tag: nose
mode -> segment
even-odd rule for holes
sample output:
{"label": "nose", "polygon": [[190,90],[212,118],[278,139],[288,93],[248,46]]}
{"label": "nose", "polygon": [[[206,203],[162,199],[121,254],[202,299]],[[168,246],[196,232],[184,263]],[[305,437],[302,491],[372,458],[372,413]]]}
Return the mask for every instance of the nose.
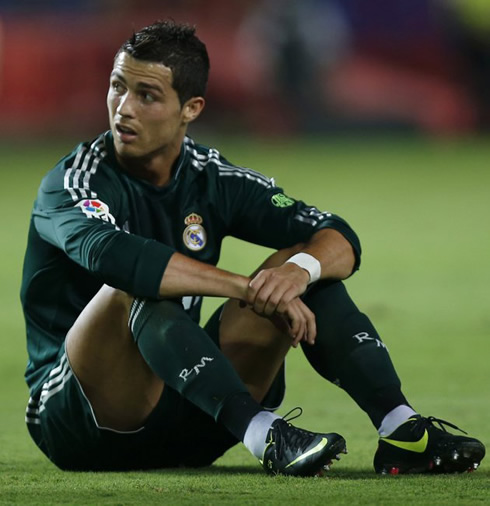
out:
{"label": "nose", "polygon": [[132,95],[128,90],[125,94],[121,96],[117,107],[116,112],[121,116],[128,117],[132,117],[134,112],[134,103]]}

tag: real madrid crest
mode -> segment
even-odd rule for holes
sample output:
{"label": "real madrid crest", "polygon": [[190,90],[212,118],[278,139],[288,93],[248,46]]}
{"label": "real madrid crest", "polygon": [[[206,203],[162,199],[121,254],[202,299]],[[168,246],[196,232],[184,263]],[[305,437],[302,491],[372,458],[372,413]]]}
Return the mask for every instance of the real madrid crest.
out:
{"label": "real madrid crest", "polygon": [[183,242],[187,248],[193,251],[198,251],[202,249],[206,244],[206,232],[202,225],[203,220],[201,216],[195,213],[192,213],[186,217],[184,221],[187,226],[186,227],[183,233]]}

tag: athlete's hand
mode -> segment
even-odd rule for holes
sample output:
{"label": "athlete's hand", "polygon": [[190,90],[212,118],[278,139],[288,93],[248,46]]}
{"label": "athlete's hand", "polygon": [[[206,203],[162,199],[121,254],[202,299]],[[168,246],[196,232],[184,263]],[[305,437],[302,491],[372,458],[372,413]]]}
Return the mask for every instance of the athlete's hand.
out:
{"label": "athlete's hand", "polygon": [[259,315],[269,317],[281,330],[290,335],[293,340],[293,346],[297,346],[302,339],[313,345],[316,334],[316,324],[314,315],[299,297],[305,292],[309,279],[308,272],[292,263],[286,263],[278,267],[262,270],[249,282],[247,293],[247,303]]}
{"label": "athlete's hand", "polygon": [[291,263],[285,263],[281,266],[262,270],[249,282],[247,293],[247,302],[257,313],[268,317],[274,313],[284,314],[287,306],[292,300],[300,296],[305,292],[309,280],[309,276],[308,272],[295,264]]}
{"label": "athlete's hand", "polygon": [[284,314],[275,313],[268,317],[279,330],[285,334],[290,336],[292,340],[292,346],[296,348],[301,341],[304,341],[311,345],[315,344],[316,332],[316,323],[315,316],[300,298],[295,298],[288,305]]}

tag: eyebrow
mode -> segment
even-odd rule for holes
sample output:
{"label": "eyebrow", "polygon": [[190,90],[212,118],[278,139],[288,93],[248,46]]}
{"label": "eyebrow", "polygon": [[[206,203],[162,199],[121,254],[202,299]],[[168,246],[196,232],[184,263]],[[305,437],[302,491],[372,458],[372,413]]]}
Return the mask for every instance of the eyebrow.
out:
{"label": "eyebrow", "polygon": [[[152,90],[156,91],[164,95],[164,91],[159,85],[155,85],[143,82],[137,82],[136,84],[138,89]],[[119,79],[122,83],[127,84],[126,80],[120,73],[116,71],[112,71],[110,77]]]}

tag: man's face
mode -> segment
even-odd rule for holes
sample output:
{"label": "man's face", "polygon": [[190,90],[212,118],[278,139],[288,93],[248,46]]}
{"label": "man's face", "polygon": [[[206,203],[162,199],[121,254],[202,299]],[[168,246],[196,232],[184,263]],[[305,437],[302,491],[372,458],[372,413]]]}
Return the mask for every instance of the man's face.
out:
{"label": "man's face", "polygon": [[137,60],[125,52],[121,52],[116,58],[110,80],[107,102],[109,113],[110,125],[113,135],[116,152],[122,160],[142,157],[147,158],[180,148],[186,124],[186,118],[179,101],[177,93],[172,87],[172,73],[171,69],[162,64]]}

